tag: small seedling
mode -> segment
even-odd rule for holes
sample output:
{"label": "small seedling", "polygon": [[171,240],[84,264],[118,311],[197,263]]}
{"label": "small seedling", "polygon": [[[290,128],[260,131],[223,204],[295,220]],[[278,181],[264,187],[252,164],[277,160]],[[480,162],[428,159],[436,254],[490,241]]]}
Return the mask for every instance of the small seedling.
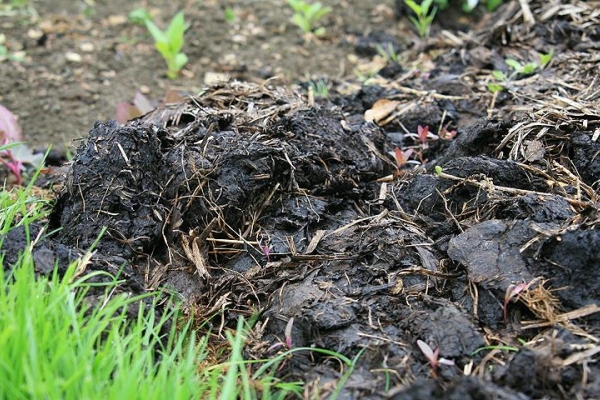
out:
{"label": "small seedling", "polygon": [[227,6],[224,10],[224,17],[226,22],[229,23],[233,23],[236,19],[236,15],[234,9],[231,7]]}
{"label": "small seedling", "polygon": [[413,153],[414,151],[410,149],[404,151],[398,148],[398,147],[394,147],[394,154],[395,158],[398,168],[402,168],[405,164],[406,165],[409,159]]}
{"label": "small seedling", "polygon": [[492,75],[495,81],[487,83],[487,87],[490,92],[495,93],[504,90],[508,82],[522,75],[528,75],[533,74],[537,70],[546,66],[551,60],[553,56],[553,51],[546,54],[540,54],[540,63],[534,62],[530,62],[523,64],[515,59],[509,58],[505,59],[505,62],[512,71],[509,75],[501,71],[497,70],[492,71]]}
{"label": "small seedling", "polygon": [[315,81],[309,81],[308,83],[309,91],[312,91],[315,98],[321,98],[325,99],[328,98],[329,94],[329,88],[326,82],[322,80],[317,80]]}
{"label": "small seedling", "polygon": [[391,62],[398,62],[399,60],[399,55],[398,55],[394,46],[391,42],[387,42],[385,48],[382,44],[377,44],[376,47],[378,54],[384,58],[388,63]]}
{"label": "small seedling", "polygon": [[429,37],[430,32],[430,28],[437,11],[437,7],[432,7],[433,0],[424,0],[419,4],[412,0],[404,0],[405,4],[414,12],[416,16],[409,16],[409,18],[418,30],[419,36],[423,38]]}
{"label": "small seedling", "polygon": [[176,79],[183,67],[188,61],[187,55],[181,51],[184,45],[184,33],[187,28],[183,11],[178,12],[173,18],[166,31],[164,31],[157,27],[146,10],[142,9],[138,9],[131,12],[129,15],[130,20],[138,22],[143,22],[146,27],[154,39],[156,48],[167,63],[167,77],[170,79]]}
{"label": "small seedling", "polygon": [[512,284],[508,286],[504,296],[503,311],[503,320],[505,324],[507,321],[507,311],[508,305],[511,300],[517,300],[520,294],[526,290],[528,290],[533,284],[539,280],[539,278],[535,278],[528,283],[524,282],[514,285]]}
{"label": "small seedling", "polygon": [[432,375],[436,378],[438,377],[437,370],[439,365],[455,366],[454,361],[439,357],[439,347],[434,350],[426,343],[420,340],[417,340],[417,344],[421,351],[429,362],[431,369]]}
{"label": "small seedling", "polygon": [[505,61],[508,66],[514,71],[511,77],[521,74],[522,75],[528,75],[533,73],[539,66],[537,62],[530,62],[523,65],[517,60],[510,58],[505,59]]}
{"label": "small seedling", "polygon": [[319,1],[311,4],[303,0],[287,0],[287,2],[294,11],[291,21],[293,23],[301,29],[304,34],[312,33],[316,36],[321,36],[325,34],[325,28],[323,27],[316,28],[315,25],[321,19],[332,11],[332,7],[324,7]]}

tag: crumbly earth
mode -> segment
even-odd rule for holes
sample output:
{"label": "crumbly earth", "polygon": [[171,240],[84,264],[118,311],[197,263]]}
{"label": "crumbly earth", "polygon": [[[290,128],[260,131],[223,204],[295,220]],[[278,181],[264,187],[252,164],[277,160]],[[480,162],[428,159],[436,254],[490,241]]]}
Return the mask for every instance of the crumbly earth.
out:
{"label": "crumbly earth", "polygon": [[[245,2],[234,6],[238,20],[228,25],[219,4],[208,2],[179,4],[192,23],[187,35],[191,63],[176,84],[195,95],[159,108],[124,125],[82,112],[78,117],[64,91],[16,96],[13,77],[2,101],[20,116],[27,135],[34,126],[91,128],[70,162],[38,183],[59,193],[47,229],[60,231],[35,246],[36,270],[46,274],[56,262],[63,266],[95,243],[102,228],[107,227],[87,268],[123,274],[123,291],[136,292],[165,287],[177,293],[198,322],[217,319],[214,338],[235,327],[239,316],[258,320],[248,335],[245,357],[260,359],[273,356],[285,346],[326,348],[357,360],[351,373],[337,361],[308,352],[297,352],[278,372],[283,379],[305,381],[307,398],[325,398],[346,378],[340,398],[558,399],[569,398],[594,399],[600,391],[599,365],[600,301],[598,206],[600,111],[598,2],[508,2],[494,12],[433,26],[431,39],[419,40],[405,20],[402,4],[347,1],[323,21],[329,32],[325,38],[302,38],[288,22],[289,12],[278,2]],[[20,73],[43,90],[35,71],[53,65],[33,60],[37,51],[56,61],[64,53],[46,46],[90,41],[99,52],[85,54],[80,64],[62,63],[62,85],[83,88],[89,111],[110,113],[112,105],[147,85],[150,97],[172,86],[142,29],[116,18],[125,14],[121,6],[112,1],[106,8],[90,6],[93,12],[62,19],[41,4],[39,20],[2,17],[14,30],[51,29],[44,45],[26,49],[32,59],[12,66],[11,78]],[[16,258],[24,233],[16,230],[3,240],[6,265]],[[227,72],[241,80],[203,86],[200,76],[207,72]],[[53,123],[31,104],[47,100],[61,107]],[[329,89],[326,98],[308,89],[307,78],[324,77]],[[533,71],[514,70],[506,59],[539,63]],[[391,42],[399,59],[377,55],[377,44],[386,49]],[[166,20],[178,7],[157,9],[157,18]],[[57,136],[36,137],[38,146],[57,141]],[[551,62],[541,67],[539,55],[553,51]],[[289,85],[305,81],[297,91]]]}

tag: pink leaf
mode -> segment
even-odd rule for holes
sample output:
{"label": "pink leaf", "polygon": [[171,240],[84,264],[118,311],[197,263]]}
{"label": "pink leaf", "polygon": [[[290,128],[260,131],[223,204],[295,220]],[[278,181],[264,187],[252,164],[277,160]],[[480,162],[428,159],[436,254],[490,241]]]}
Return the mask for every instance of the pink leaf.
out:
{"label": "pink leaf", "polygon": [[414,150],[410,149],[403,151],[397,147],[395,147],[394,150],[395,157],[397,164],[399,168],[406,164],[411,155],[412,155],[413,151]]}
{"label": "pink leaf", "polygon": [[266,246],[261,247],[261,251],[262,250],[264,255],[266,256],[268,262],[269,260],[270,262],[270,249],[268,245],[264,245]]}
{"label": "pink leaf", "polygon": [[155,108],[152,104],[150,100],[140,92],[136,92],[133,102],[134,106],[140,111],[142,115],[147,113],[151,111]]}
{"label": "pink leaf", "polygon": [[455,364],[453,360],[451,360],[441,357],[443,358],[439,358],[438,363],[441,364],[449,366],[454,366]]}
{"label": "pink leaf", "polygon": [[429,132],[429,126],[422,127],[421,125],[418,125],[418,136],[420,140],[422,145],[425,145],[427,141],[427,139]]}
{"label": "pink leaf", "polygon": [[119,123],[124,124],[128,121],[137,117],[141,116],[142,114],[138,108],[125,101],[121,101],[116,106],[116,119]]}
{"label": "pink leaf", "polygon": [[163,100],[165,104],[173,103],[177,103],[184,100],[186,98],[180,94],[179,91],[175,90],[176,89],[172,89],[168,91],[167,91]]}
{"label": "pink leaf", "polygon": [[523,282],[516,285],[511,284],[507,288],[504,299],[503,310],[503,314],[504,322],[508,321],[507,320],[507,310],[509,302],[515,297],[516,297],[523,291],[529,288],[537,279],[537,278],[527,283]]}
{"label": "pink leaf", "polygon": [[16,116],[6,108],[0,104],[0,133],[2,145],[3,144],[22,141],[22,131],[21,127],[18,122]]}
{"label": "pink leaf", "polygon": [[292,340],[292,330],[294,321],[293,317],[289,319],[285,329],[285,344],[288,349],[292,349],[293,345]]}
{"label": "pink leaf", "polygon": [[420,349],[422,352],[432,365],[437,363],[437,356],[433,349],[426,343],[420,340],[417,340],[417,344]]}

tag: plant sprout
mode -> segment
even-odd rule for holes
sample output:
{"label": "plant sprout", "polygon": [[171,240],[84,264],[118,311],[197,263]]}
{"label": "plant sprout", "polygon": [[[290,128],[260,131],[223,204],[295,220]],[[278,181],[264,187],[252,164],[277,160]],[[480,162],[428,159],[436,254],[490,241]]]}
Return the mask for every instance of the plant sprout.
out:
{"label": "plant sprout", "polygon": [[429,37],[430,32],[430,28],[437,11],[437,7],[431,8],[433,0],[424,0],[419,4],[412,0],[404,0],[405,4],[414,12],[416,16],[409,16],[409,18],[418,30],[419,36],[423,38]]}
{"label": "plant sprout", "polygon": [[417,344],[421,351],[429,362],[431,369],[432,375],[436,378],[438,377],[437,370],[439,365],[455,366],[455,364],[453,360],[442,358],[439,357],[439,347],[434,350],[425,342],[421,340],[417,340]]}
{"label": "plant sprout", "polygon": [[130,20],[144,24],[154,39],[156,48],[167,64],[167,77],[170,79],[176,79],[183,67],[188,61],[187,55],[181,51],[184,45],[184,33],[187,28],[183,11],[178,12],[173,18],[166,31],[161,30],[152,20],[148,12],[144,9],[138,9],[130,12],[129,16]]}
{"label": "plant sprout", "polygon": [[397,147],[394,148],[394,153],[396,161],[398,167],[401,168],[408,162],[408,160],[413,153],[414,151],[410,149],[404,151],[400,149]]}
{"label": "plant sprout", "polygon": [[325,34],[325,27],[315,28],[316,23],[332,11],[332,7],[324,7],[319,1],[311,4],[303,0],[287,0],[287,2],[294,11],[291,21],[293,23],[301,29],[304,34],[312,33],[316,36],[321,36]]}
{"label": "plant sprout", "polygon": [[532,285],[539,280],[539,278],[535,278],[528,283],[524,282],[515,285],[513,284],[509,285],[505,293],[503,307],[503,320],[505,324],[507,321],[507,311],[509,302],[514,299],[514,300],[518,299],[519,295],[526,290]]}

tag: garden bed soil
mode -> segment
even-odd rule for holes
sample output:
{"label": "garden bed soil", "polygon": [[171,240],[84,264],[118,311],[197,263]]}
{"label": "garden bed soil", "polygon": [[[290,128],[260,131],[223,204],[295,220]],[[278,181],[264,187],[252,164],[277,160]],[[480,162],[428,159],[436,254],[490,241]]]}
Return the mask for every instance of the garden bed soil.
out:
{"label": "garden bed soil", "polygon": [[[43,178],[39,184],[58,193],[46,231],[59,231],[38,241],[34,250],[37,270],[47,273],[56,262],[62,267],[92,246],[103,227],[107,228],[86,268],[121,274],[125,281],[120,290],[135,294],[164,287],[176,293],[197,322],[210,321],[218,338],[241,317],[259,319],[249,333],[244,356],[259,359],[273,356],[284,346],[327,348],[358,360],[341,393],[341,398],[428,398],[477,399],[594,398],[600,393],[599,366],[600,290],[598,204],[600,114],[598,72],[598,2],[529,2],[508,2],[463,32],[435,26],[430,40],[417,39],[405,23],[394,20],[394,4],[344,3],[327,21],[328,37],[306,43],[293,41],[286,16],[275,16],[259,1],[236,6],[242,21],[212,38],[216,47],[233,39],[232,30],[259,27],[269,33],[252,37],[235,51],[239,61],[254,54],[264,54],[262,67],[245,61],[237,80],[206,86],[197,94],[159,108],[126,124],[61,117],[80,129],[94,125],[67,167]],[[303,351],[290,358],[279,373],[285,379],[305,381],[307,398],[326,398],[345,377],[338,361]],[[83,81],[97,88],[97,102],[110,102],[130,96],[137,86],[123,77],[135,70],[133,60],[151,57],[151,94],[167,87],[158,58],[140,44],[114,65],[110,84],[125,93],[105,95],[103,84],[83,78],[98,71],[80,65]],[[374,44],[390,41],[397,47],[401,63],[389,60],[364,84],[339,72],[340,61],[379,63]],[[329,97],[322,98],[258,76],[293,70],[286,79],[300,79],[304,71],[328,77]],[[506,57],[528,62],[553,49],[552,62],[532,73],[514,75],[494,94],[488,87],[494,69],[510,74]],[[16,259],[24,235],[16,230],[4,239],[5,266]],[[200,12],[189,2],[184,8],[197,29],[218,6],[204,1]],[[213,68],[223,71],[226,64],[207,46],[189,45],[192,57],[208,57]],[[206,66],[192,64],[180,82],[188,91]],[[283,36],[288,50],[302,54],[298,68],[291,59],[275,57]],[[423,343],[439,351],[440,366],[426,357]],[[141,29],[128,27],[128,37],[144,36]],[[36,79],[25,62],[20,73]],[[103,11],[81,21],[92,25]],[[427,138],[416,135],[425,126],[431,131]],[[8,104],[19,115],[19,103]],[[27,131],[29,116],[20,118]],[[57,140],[49,135],[36,143]],[[11,89],[3,101],[16,97]],[[96,29],[100,37],[111,29]]]}

